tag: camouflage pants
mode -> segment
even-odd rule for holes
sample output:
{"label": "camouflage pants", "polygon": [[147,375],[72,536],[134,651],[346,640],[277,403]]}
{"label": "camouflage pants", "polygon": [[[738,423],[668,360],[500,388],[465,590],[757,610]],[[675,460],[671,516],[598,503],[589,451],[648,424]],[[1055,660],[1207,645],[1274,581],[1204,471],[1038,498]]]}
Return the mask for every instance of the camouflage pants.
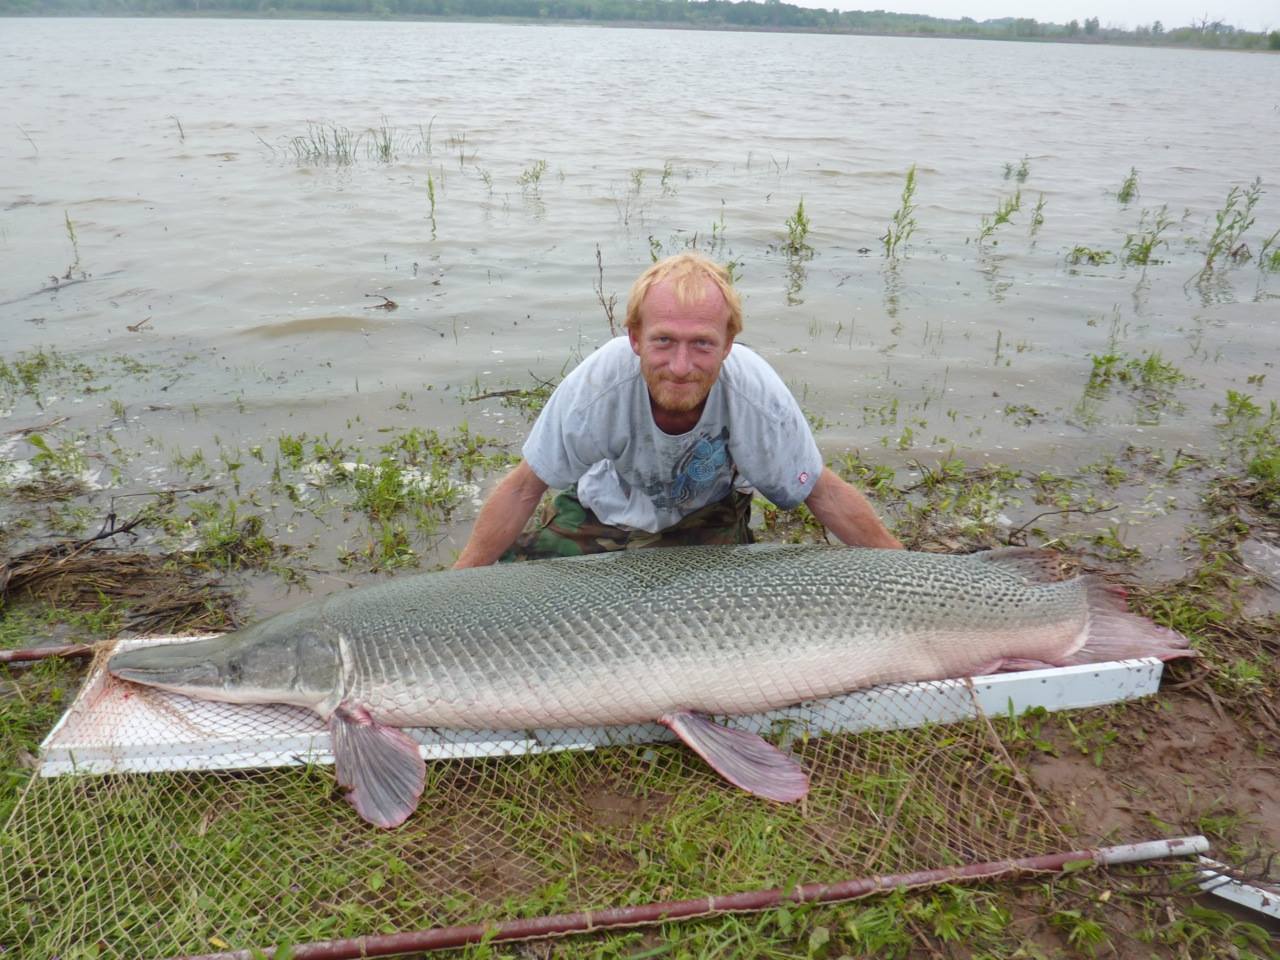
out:
{"label": "camouflage pants", "polygon": [[726,498],[697,510],[672,527],[657,533],[629,530],[605,524],[578,500],[575,487],[562,492],[542,508],[539,515],[502,556],[500,562],[551,558],[647,547],[685,546],[707,544],[741,544],[755,541],[750,529],[751,496],[735,490]]}

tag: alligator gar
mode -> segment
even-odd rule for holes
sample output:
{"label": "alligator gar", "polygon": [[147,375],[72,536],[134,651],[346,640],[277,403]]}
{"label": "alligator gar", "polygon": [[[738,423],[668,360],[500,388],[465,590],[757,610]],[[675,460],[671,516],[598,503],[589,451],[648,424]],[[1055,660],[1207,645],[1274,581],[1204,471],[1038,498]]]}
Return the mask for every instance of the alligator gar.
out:
{"label": "alligator gar", "polygon": [[479,729],[565,728],[660,721],[731,782],[763,797],[787,803],[806,795],[809,780],[798,763],[762,738],[712,722],[707,714],[748,714],[883,683],[964,677],[1011,669],[1155,656],[1165,659],[1192,655],[1185,638],[1128,611],[1121,592],[1090,575],[1053,583],[1054,554],[1020,549],[956,556],[841,547],[760,545],[648,549],[416,575],[329,596],[216,639],[135,649],[112,656],[107,669],[118,678],[207,699],[252,703],[277,702],[308,707],[329,720],[337,779],[362,817],[382,827],[398,826],[417,808],[426,772],[417,746],[400,727]]}

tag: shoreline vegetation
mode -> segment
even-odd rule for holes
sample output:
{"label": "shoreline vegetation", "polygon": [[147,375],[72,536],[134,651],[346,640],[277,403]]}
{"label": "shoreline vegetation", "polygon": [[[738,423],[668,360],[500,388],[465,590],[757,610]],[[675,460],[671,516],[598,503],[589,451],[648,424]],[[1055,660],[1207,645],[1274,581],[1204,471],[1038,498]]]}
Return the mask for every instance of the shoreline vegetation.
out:
{"label": "shoreline vegetation", "polygon": [[1028,41],[1280,51],[1280,30],[1248,31],[1204,16],[1190,24],[1171,28],[1158,21],[1128,29],[1102,23],[1096,16],[1061,24],[1014,17],[977,21],[968,17],[953,19],[882,11],[844,11],[805,8],[776,0],[727,2],[723,0],[415,0],[0,0],[0,16],[108,16],[309,19],[423,20],[575,24],[661,28]]}

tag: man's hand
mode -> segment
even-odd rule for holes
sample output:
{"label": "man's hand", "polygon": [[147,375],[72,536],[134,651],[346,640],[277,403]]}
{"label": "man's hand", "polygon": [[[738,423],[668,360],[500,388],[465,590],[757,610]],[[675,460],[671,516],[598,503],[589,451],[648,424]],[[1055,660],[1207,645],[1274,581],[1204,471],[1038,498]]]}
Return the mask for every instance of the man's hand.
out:
{"label": "man's hand", "polygon": [[476,519],[470,538],[454,565],[455,569],[493,564],[510,547],[536,508],[547,486],[523,460],[499,484],[488,497]]}
{"label": "man's hand", "polygon": [[902,549],[903,545],[883,524],[868,500],[861,492],[843,480],[828,468],[824,469],[805,504],[818,520],[843,543],[853,546]]}

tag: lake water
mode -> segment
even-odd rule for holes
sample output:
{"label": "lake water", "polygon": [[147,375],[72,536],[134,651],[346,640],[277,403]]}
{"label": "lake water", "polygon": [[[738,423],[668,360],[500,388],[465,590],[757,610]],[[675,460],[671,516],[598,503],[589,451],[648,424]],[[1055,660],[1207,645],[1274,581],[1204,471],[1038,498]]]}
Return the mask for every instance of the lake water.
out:
{"label": "lake water", "polygon": [[[1280,275],[1229,260],[1199,283],[1207,241],[1230,189],[1264,181],[1246,242],[1254,255],[1280,224],[1280,57],[1182,50],[969,41],[443,23],[11,19],[0,21],[0,357],[51,347],[99,366],[122,354],[173,373],[117,378],[106,393],[34,404],[11,397],[0,427],[27,427],[56,412],[89,434],[108,425],[119,443],[170,450],[218,443],[263,444],[284,432],[470,425],[518,441],[526,423],[495,400],[464,404],[461,398],[552,378],[610,335],[595,291],[597,247],[620,320],[629,283],[653,257],[693,245],[737,264],[749,343],[776,366],[813,417],[828,456],[857,448],[892,464],[956,456],[1053,467],[1109,456],[1128,443],[1211,452],[1218,444],[1215,409],[1229,389],[1275,397]],[[1141,361],[1156,352],[1188,379],[1153,402],[1123,385],[1086,396],[1094,355]],[[890,262],[880,243],[913,163],[918,171],[914,233]],[[1171,223],[1147,268],[1121,262],[1125,240],[1165,206]],[[785,255],[786,223],[803,200],[809,257]],[[979,243],[982,224],[1021,190],[1021,207]],[[1068,262],[1077,245],[1113,254],[1096,265]],[[351,163],[336,162],[333,132],[350,130]],[[1115,196],[1133,167],[1139,193],[1126,205]]]}

